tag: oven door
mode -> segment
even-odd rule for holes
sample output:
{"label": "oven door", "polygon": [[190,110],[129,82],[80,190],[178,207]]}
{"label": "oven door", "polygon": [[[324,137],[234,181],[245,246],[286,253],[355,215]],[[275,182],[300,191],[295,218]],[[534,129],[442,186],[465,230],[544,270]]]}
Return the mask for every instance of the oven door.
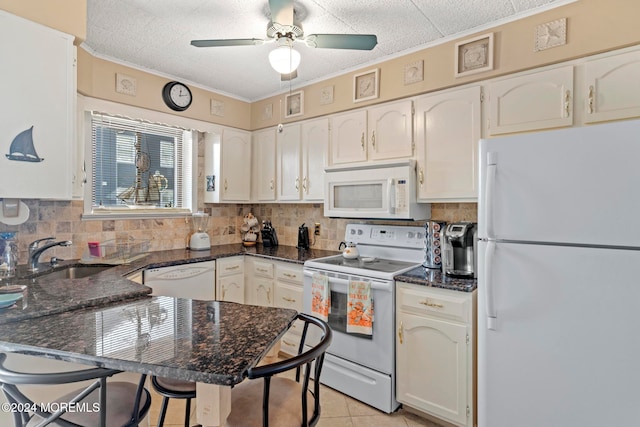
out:
{"label": "oven door", "polygon": [[[304,267],[304,284],[303,309],[305,313],[313,315],[311,311],[311,286],[313,274],[318,271],[328,276],[328,280],[331,296],[331,310],[328,321],[333,331],[333,340],[327,352],[331,354],[389,375],[393,375],[394,369],[394,304],[393,281],[386,281],[357,276],[312,269]],[[374,314],[372,335],[355,334],[346,332],[348,284],[350,280],[368,281],[371,285]]]}

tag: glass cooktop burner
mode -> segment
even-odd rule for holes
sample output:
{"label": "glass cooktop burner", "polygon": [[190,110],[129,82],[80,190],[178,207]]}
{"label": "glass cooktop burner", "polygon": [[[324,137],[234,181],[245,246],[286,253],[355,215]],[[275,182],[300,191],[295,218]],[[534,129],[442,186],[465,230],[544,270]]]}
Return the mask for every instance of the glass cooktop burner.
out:
{"label": "glass cooktop burner", "polygon": [[417,264],[414,262],[409,262],[385,259],[370,257],[362,257],[355,259],[347,259],[340,255],[328,258],[313,260],[317,263],[360,269],[389,273],[393,273],[397,271],[405,270]]}

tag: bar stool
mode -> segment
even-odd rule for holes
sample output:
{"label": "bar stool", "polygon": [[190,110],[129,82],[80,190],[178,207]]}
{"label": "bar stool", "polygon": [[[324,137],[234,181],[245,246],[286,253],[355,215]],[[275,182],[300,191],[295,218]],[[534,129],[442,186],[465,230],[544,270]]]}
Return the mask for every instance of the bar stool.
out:
{"label": "bar stool", "polygon": [[196,383],[194,382],[179,380],[163,377],[151,376],[151,383],[155,391],[163,397],[158,423],[158,427],[162,427],[163,426],[169,401],[170,398],[182,399],[186,399],[185,420],[184,427],[189,427],[189,423],[191,407],[191,399],[196,398]]}
{"label": "bar stool", "polygon": [[[6,354],[0,352],[0,386],[8,402],[18,409],[13,414],[15,426],[40,425],[51,423],[62,426],[100,426],[113,425],[130,427],[138,425],[148,412],[151,404],[151,397],[149,392],[144,386],[146,375],[142,375],[138,385],[117,381],[107,382],[107,378],[122,371],[104,368],[92,368],[66,372],[44,373],[27,373],[11,370],[4,366]],[[17,386],[30,384],[48,386],[78,382],[95,379],[90,385],[75,390],[51,401],[49,407],[55,412],[50,412],[43,402],[36,403],[23,393]]]}

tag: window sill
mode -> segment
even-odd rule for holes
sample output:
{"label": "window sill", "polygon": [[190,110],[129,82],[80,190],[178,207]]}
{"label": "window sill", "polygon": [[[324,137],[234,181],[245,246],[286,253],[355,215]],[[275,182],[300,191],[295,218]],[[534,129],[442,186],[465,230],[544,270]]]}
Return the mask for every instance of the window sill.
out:
{"label": "window sill", "polygon": [[190,216],[192,212],[188,209],[180,208],[160,208],[138,207],[124,207],[120,208],[96,208],[88,213],[83,213],[81,219],[86,220],[124,219],[141,219],[164,218],[172,218]]}

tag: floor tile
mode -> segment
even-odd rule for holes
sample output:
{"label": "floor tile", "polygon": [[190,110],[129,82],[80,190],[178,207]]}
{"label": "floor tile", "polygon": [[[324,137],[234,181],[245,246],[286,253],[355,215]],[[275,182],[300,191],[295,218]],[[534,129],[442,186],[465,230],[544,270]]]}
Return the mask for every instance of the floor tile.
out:
{"label": "floor tile", "polygon": [[364,416],[352,416],[351,419],[354,427],[407,427],[407,423],[402,416],[374,415],[368,415]]}

